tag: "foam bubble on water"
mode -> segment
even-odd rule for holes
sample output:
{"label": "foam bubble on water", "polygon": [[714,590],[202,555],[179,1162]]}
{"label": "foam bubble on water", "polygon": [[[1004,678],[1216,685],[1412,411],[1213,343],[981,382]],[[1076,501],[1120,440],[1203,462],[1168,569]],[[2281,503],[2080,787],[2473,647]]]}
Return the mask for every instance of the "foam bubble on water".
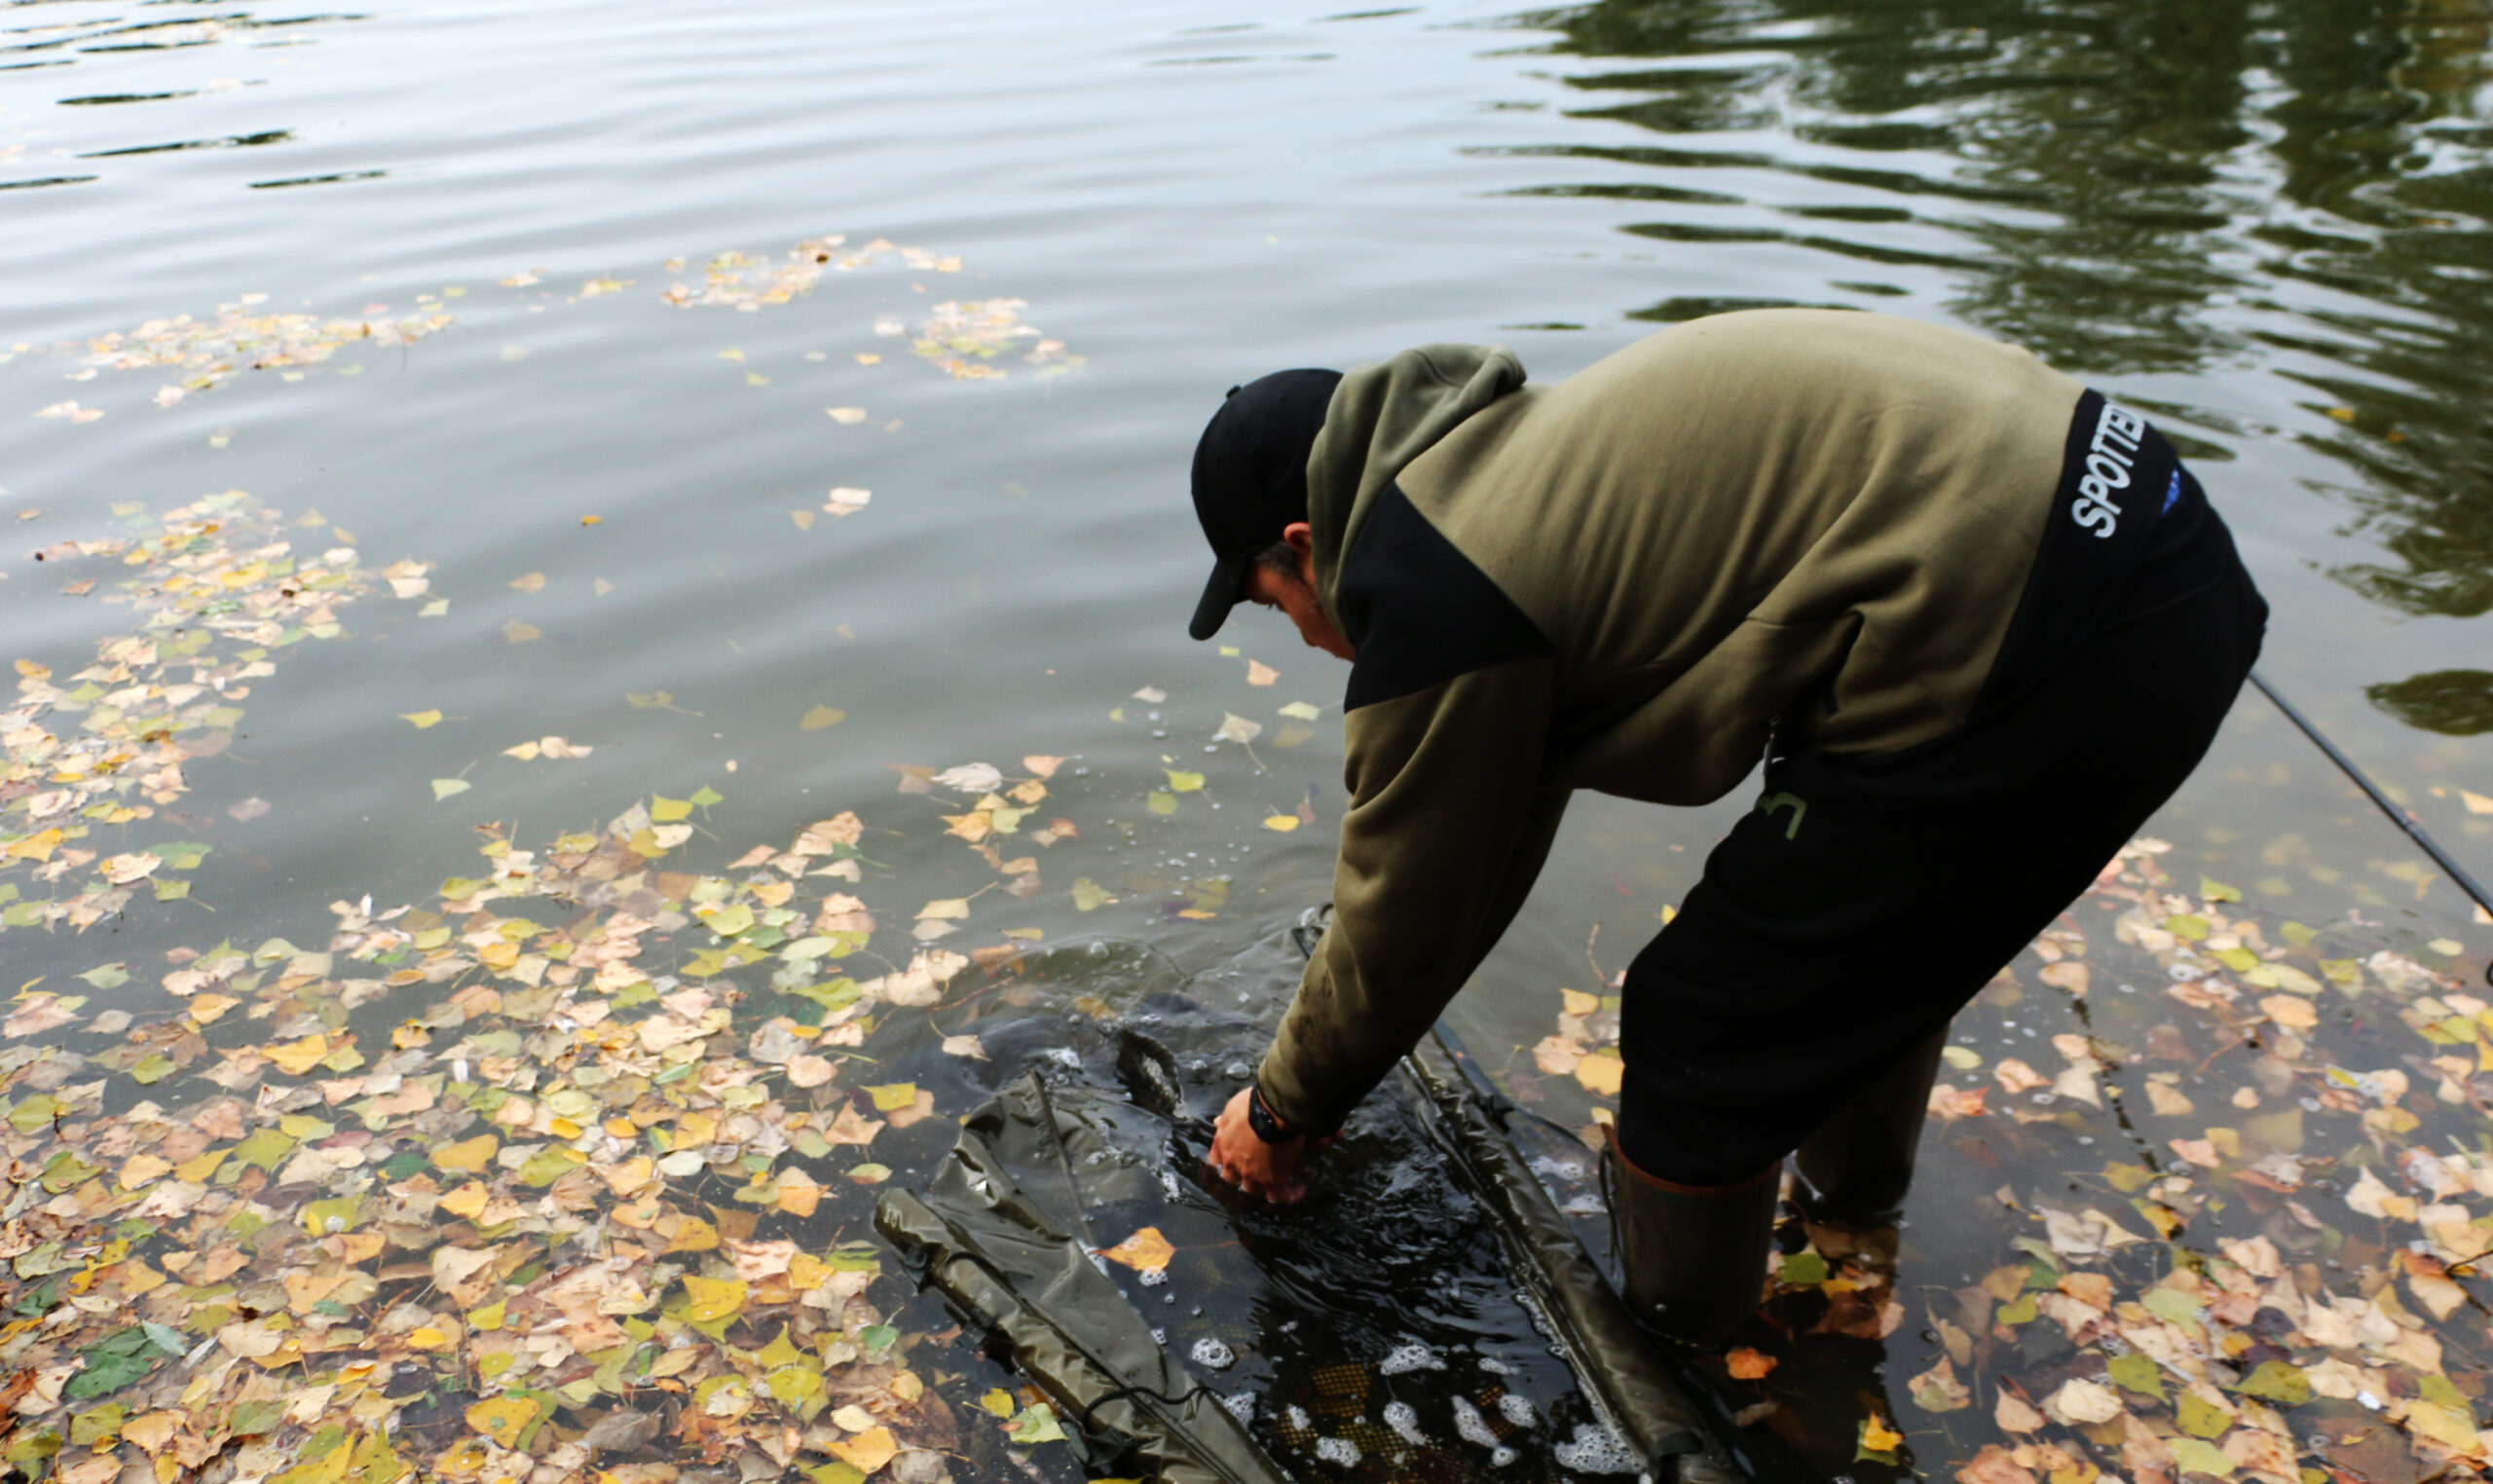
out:
{"label": "foam bubble on water", "polygon": [[1139,1270],[1138,1280],[1141,1286],[1154,1287],[1168,1282],[1169,1269],[1164,1267]]}
{"label": "foam bubble on water", "polygon": [[1224,1408],[1242,1424],[1252,1424],[1257,1410],[1257,1394],[1250,1390],[1242,1390],[1219,1399]]}
{"label": "foam bubble on water", "polygon": [[1392,1430],[1406,1441],[1416,1445],[1425,1445],[1429,1440],[1428,1435],[1419,1428],[1417,1410],[1407,1402],[1395,1401],[1388,1404],[1384,1410],[1384,1420]]}
{"label": "foam bubble on water", "polygon": [[1495,1448],[1499,1440],[1478,1410],[1468,1398],[1458,1395],[1453,1398],[1457,1433],[1466,1441],[1481,1446]]}
{"label": "foam bubble on water", "polygon": [[1513,1463],[1519,1456],[1513,1448],[1501,1445],[1492,1450],[1491,1462],[1493,1466],[1502,1468]]}
{"label": "foam bubble on water", "polygon": [[1165,1167],[1160,1171],[1165,1193],[1170,1200],[1176,1201],[1181,1199],[1180,1183],[1172,1169]]}
{"label": "foam bubble on water", "polygon": [[1294,1403],[1286,1407],[1285,1418],[1289,1429],[1302,1432],[1311,1427],[1311,1419],[1304,1409]]}
{"label": "foam bubble on water", "polygon": [[1156,1344],[1165,1345],[1167,1341],[1167,1334],[1165,1328],[1155,1327],[1150,1331]]}
{"label": "foam bubble on water", "polygon": [[1585,1172],[1582,1165],[1577,1162],[1560,1160],[1549,1156],[1543,1156],[1532,1160],[1530,1168],[1536,1175],[1545,1178],[1553,1178],[1571,1181],[1581,1178]]}
{"label": "foam bubble on water", "polygon": [[1477,1358],[1477,1364],[1481,1370],[1498,1375],[1511,1375],[1511,1368],[1502,1361],[1493,1356],[1484,1355]]}
{"label": "foam bubble on water", "polygon": [[1607,1427],[1593,1424],[1581,1424],[1576,1428],[1573,1440],[1556,1444],[1552,1454],[1561,1465],[1576,1472],[1597,1474],[1638,1474],[1643,1467],[1626,1444]]}
{"label": "foam bubble on water", "polygon": [[1315,1450],[1319,1459],[1344,1468],[1356,1467],[1362,1456],[1360,1449],[1354,1443],[1346,1439],[1333,1437],[1321,1437],[1317,1440]]}
{"label": "foam bubble on water", "polygon": [[1391,1376],[1423,1370],[1443,1370],[1446,1362],[1435,1352],[1417,1340],[1409,1340],[1398,1346],[1378,1366],[1381,1375]]}
{"label": "foam bubble on water", "polygon": [[1528,1428],[1536,1427],[1538,1420],[1536,1411],[1529,1399],[1518,1393],[1509,1391],[1500,1395],[1497,1404],[1504,1417],[1514,1427]]}
{"label": "foam bubble on water", "polygon": [[1602,1215],[1607,1209],[1598,1194],[1587,1192],[1572,1199],[1560,1207],[1563,1214],[1573,1217],[1585,1218]]}
{"label": "foam bubble on water", "polygon": [[1216,1337],[1207,1336],[1197,1340],[1190,1351],[1191,1358],[1197,1363],[1212,1370],[1225,1369],[1234,1363],[1236,1356],[1230,1348]]}

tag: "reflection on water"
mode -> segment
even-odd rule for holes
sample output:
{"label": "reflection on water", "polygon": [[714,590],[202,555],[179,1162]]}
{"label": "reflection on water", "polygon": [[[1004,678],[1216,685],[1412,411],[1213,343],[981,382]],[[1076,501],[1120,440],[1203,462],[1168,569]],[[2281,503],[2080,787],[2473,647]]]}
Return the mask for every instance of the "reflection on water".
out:
{"label": "reflection on water", "polygon": [[[1566,81],[1584,93],[1631,95],[1570,111],[1577,118],[1619,122],[1674,137],[1670,147],[1571,146],[1557,151],[1662,177],[1539,190],[1660,203],[1666,217],[1622,230],[1671,243],[1772,243],[1851,261],[1841,286],[1872,300],[1907,291],[1875,278],[1895,264],[1942,269],[1949,309],[2067,369],[2096,376],[2193,370],[2261,358],[2306,386],[2343,431],[2312,440],[2352,472],[2343,493],[2378,531],[2394,562],[2348,564],[2339,575],[2375,600],[2410,612],[2474,616],[2493,609],[2493,436],[2477,413],[2493,384],[2478,350],[2493,322],[2493,6],[2292,3],[2258,12],[2232,3],[2102,7],[1984,1],[1890,7],[1734,1],[1663,5],[1608,0],[1542,20],[1564,32],[1555,48],[1603,64]],[[1638,317],[1677,319],[1766,301],[1672,298]]]}

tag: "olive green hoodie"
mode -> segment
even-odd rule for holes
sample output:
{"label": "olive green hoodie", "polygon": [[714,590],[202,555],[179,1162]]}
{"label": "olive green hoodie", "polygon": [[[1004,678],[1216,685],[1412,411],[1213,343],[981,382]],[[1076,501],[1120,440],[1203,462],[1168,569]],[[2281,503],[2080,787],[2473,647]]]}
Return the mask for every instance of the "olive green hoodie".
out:
{"label": "olive green hoodie", "polygon": [[1430,1025],[1512,919],[1542,864],[1573,788],[1681,805],[1713,801],[1740,783],[1776,733],[1780,745],[1877,754],[1934,739],[1971,716],[2035,561],[2082,387],[2018,349],[1916,321],[1862,314],[1776,309],[1705,317],[1646,338],[1554,387],[1526,387],[1522,366],[1503,348],[1430,345],[1350,373],[1335,391],[1307,467],[1319,597],[1358,649],[1349,687],[1347,789],[1332,922],[1259,1074],[1268,1101],[1295,1127],[1331,1129]]}

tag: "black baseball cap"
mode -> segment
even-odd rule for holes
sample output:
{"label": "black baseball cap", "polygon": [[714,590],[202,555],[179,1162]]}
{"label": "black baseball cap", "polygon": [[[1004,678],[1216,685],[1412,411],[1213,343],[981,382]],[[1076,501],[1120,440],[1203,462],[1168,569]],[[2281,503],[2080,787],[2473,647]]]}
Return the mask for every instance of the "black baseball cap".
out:
{"label": "black baseball cap", "polygon": [[1256,552],[1280,540],[1284,527],[1307,519],[1306,464],[1341,373],[1321,368],[1277,372],[1231,390],[1207,427],[1197,446],[1192,466],[1192,497],[1198,520],[1217,559],[1190,625],[1191,638],[1210,639],[1244,596],[1243,585]]}

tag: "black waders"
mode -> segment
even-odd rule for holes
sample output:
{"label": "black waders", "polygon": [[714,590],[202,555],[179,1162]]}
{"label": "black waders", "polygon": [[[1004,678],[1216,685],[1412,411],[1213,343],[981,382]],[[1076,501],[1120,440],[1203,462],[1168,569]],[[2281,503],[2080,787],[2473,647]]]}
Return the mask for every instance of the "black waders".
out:
{"label": "black waders", "polygon": [[1759,1304],[1779,1193],[1780,1162],[1730,1187],[1693,1187],[1663,1180],[1635,1167],[1621,1150],[1615,1128],[1610,1128],[1604,1161],[1613,1227],[1613,1246],[1621,1274],[1624,1299],[1631,1314],[1654,1332],[1688,1345],[1711,1349],[1723,1344]]}
{"label": "black waders", "polygon": [[1945,1028],[1856,1094],[1803,1144],[1795,1157],[1797,1200],[1809,1219],[1868,1229],[1896,1224],[1916,1167],[1917,1144],[1947,1036]]}

